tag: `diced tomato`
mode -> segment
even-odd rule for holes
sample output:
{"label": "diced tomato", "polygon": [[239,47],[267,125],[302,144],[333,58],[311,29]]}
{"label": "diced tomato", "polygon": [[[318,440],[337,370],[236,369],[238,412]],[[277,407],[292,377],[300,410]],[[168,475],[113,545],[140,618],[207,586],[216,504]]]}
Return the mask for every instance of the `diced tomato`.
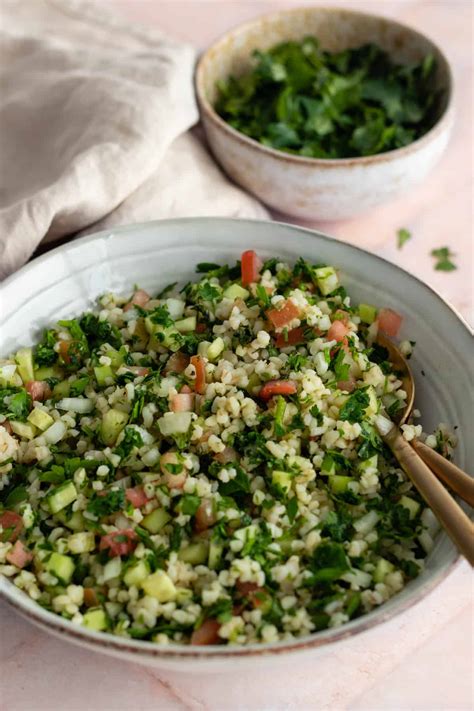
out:
{"label": "diced tomato", "polygon": [[287,346],[293,346],[304,342],[304,330],[301,326],[293,329],[288,332],[281,332],[277,335],[276,340],[276,346],[279,348],[283,348]]}
{"label": "diced tomato", "polygon": [[194,402],[194,393],[178,393],[171,398],[171,410],[174,412],[189,412],[193,410]]}
{"label": "diced tomato", "polygon": [[203,623],[198,629],[193,631],[190,642],[191,645],[205,645],[218,644],[221,640],[218,634],[220,627],[219,622],[215,619],[209,618],[203,622]]}
{"label": "diced tomato", "polygon": [[148,367],[138,366],[126,366],[127,370],[128,371],[132,373],[137,377],[144,377],[148,375],[151,371],[152,370]]}
{"label": "diced tomato", "polygon": [[101,537],[100,546],[100,550],[110,549],[108,551],[110,557],[129,555],[135,548],[138,543],[138,537],[133,529],[125,529],[104,535]]}
{"label": "diced tomato", "polygon": [[193,393],[192,389],[187,385],[186,384],[182,386],[179,392],[181,393],[179,394],[189,394]]}
{"label": "diced tomato", "polygon": [[212,501],[209,499],[203,499],[199,507],[196,512],[195,517],[195,528],[197,532],[201,532],[206,530],[210,527],[214,525],[217,519],[215,513]]}
{"label": "diced tomato", "polygon": [[150,299],[149,294],[145,291],[140,289],[135,291],[130,301],[125,305],[123,310],[127,311],[137,305],[144,308]]}
{"label": "diced tomato", "polygon": [[164,374],[175,373],[182,373],[187,367],[189,365],[190,359],[187,355],[178,351],[172,355],[169,358],[164,369]]}
{"label": "diced tomato", "polygon": [[87,607],[95,607],[99,605],[99,599],[95,590],[89,587],[84,587],[84,605]]}
{"label": "diced tomato", "polygon": [[133,488],[127,488],[125,492],[127,500],[136,508],[140,508],[145,505],[148,501],[148,497],[146,495],[142,486],[137,486]]}
{"label": "diced tomato", "polygon": [[6,557],[7,561],[19,568],[23,568],[33,559],[33,555],[25,546],[21,540],[17,540],[14,545],[12,549],[7,553]]}
{"label": "diced tomato", "polygon": [[259,395],[262,399],[267,400],[276,395],[291,395],[297,393],[297,388],[296,384],[292,381],[270,381],[265,384],[260,390]]}
{"label": "diced tomato", "polygon": [[326,336],[327,340],[335,340],[339,342],[343,341],[349,331],[349,327],[340,320],[335,320],[331,325],[328,331]]}
{"label": "diced tomato", "polygon": [[65,365],[71,365],[78,366],[83,360],[85,351],[84,347],[84,343],[76,339],[66,340],[59,341],[59,353],[61,358]]}
{"label": "diced tomato", "polygon": [[206,325],[203,323],[197,323],[195,330],[196,333],[202,333],[206,331],[207,329]]}
{"label": "diced tomato", "polygon": [[337,387],[341,390],[349,392],[352,392],[355,388],[355,380],[356,379],[351,376],[348,380],[342,381],[337,382]]}
{"label": "diced tomato", "polygon": [[26,383],[25,387],[27,391],[30,395],[34,401],[43,401],[49,399],[51,396],[51,390],[47,382],[43,381],[32,380]]}
{"label": "diced tomato", "polygon": [[397,336],[403,320],[403,317],[395,311],[387,308],[384,308],[379,311],[377,318],[377,322],[380,330],[388,336],[393,337]]}
{"label": "diced tomato", "polygon": [[194,367],[196,371],[195,382],[194,388],[195,392],[199,394],[203,394],[205,390],[206,384],[206,376],[204,360],[200,355],[195,355],[191,357],[191,363]]}
{"label": "diced tomato", "polygon": [[262,589],[262,588],[255,583],[249,582],[243,582],[239,580],[236,583],[236,587],[239,593],[244,596],[248,596],[250,594]]}
{"label": "diced tomato", "polygon": [[226,446],[224,450],[214,455],[214,459],[218,461],[219,463],[224,464],[237,461],[238,457],[237,451],[233,447]]}
{"label": "diced tomato", "polygon": [[296,305],[291,299],[287,299],[282,308],[276,309],[270,309],[265,313],[275,328],[283,328],[300,315],[300,311]]}
{"label": "diced tomato", "polygon": [[241,280],[244,287],[258,281],[259,277],[259,273],[262,266],[262,262],[258,257],[255,251],[251,250],[247,250],[242,253],[241,258]]}
{"label": "diced tomato", "polygon": [[3,532],[0,536],[0,540],[14,542],[17,540],[23,528],[23,520],[20,515],[13,511],[5,510],[0,516],[0,525],[3,529]]}

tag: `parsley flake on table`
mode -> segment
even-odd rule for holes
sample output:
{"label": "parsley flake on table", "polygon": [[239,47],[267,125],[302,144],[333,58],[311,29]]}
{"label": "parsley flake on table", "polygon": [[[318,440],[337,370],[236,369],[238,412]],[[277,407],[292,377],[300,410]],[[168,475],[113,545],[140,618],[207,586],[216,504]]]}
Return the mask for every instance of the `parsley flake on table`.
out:
{"label": "parsley flake on table", "polygon": [[397,243],[398,249],[401,249],[405,243],[411,239],[412,235],[410,231],[405,228],[400,228],[397,233],[397,237],[398,239]]}
{"label": "parsley flake on table", "polygon": [[437,260],[434,269],[440,271],[445,271],[449,272],[457,269],[457,266],[453,263],[451,259],[454,255],[453,254],[448,247],[440,247],[442,248],[433,249],[431,252],[431,256]]}

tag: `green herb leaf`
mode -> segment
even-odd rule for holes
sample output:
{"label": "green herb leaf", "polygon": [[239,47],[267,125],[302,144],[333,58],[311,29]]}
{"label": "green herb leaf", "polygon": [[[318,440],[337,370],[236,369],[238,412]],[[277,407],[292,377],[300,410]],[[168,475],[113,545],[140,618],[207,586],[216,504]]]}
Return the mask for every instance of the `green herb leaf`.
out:
{"label": "green herb leaf", "polygon": [[398,242],[397,240],[398,249],[401,249],[406,242],[410,240],[412,236],[410,232],[410,231],[405,228],[400,228],[397,233]]}
{"label": "green herb leaf", "polygon": [[454,255],[453,254],[448,247],[441,247],[443,248],[438,248],[431,251],[431,255],[437,260],[434,269],[440,271],[452,271],[457,269],[457,266],[453,263],[451,259]]}

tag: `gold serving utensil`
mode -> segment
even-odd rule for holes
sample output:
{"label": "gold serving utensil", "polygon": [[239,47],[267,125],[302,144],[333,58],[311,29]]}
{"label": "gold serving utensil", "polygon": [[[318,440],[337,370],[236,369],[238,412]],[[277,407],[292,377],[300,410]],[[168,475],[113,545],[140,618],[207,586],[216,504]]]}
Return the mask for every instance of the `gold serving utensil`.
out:
{"label": "gold serving utensil", "polygon": [[382,437],[405,472],[418,490],[458,549],[474,567],[474,524],[439,480],[439,478],[469,504],[474,506],[474,480],[466,473],[424,444],[416,441],[408,443],[403,436],[400,428],[407,420],[412,410],[415,396],[415,385],[413,376],[407,361],[395,344],[381,333],[376,341],[389,351],[389,359],[397,371],[407,394],[406,406],[394,419],[391,427],[384,431],[379,430]]}

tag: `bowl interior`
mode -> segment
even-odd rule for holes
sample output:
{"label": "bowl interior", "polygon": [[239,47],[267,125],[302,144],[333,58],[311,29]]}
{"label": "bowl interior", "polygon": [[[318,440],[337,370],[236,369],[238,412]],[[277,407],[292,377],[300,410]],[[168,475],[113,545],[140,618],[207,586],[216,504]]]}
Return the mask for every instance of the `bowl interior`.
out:
{"label": "bowl interior", "polygon": [[[442,421],[457,425],[460,443],[455,457],[462,467],[474,460],[474,440],[470,434],[472,415],[469,395],[474,373],[470,359],[471,335],[461,319],[428,287],[401,269],[367,252],[310,231],[279,223],[213,218],[191,218],[150,223],[127,227],[85,238],[56,249],[31,263],[0,286],[0,355],[5,356],[21,345],[32,343],[45,327],[61,318],[68,318],[92,307],[96,297],[108,290],[129,293],[135,283],[154,293],[170,282],[185,282],[194,276],[195,264],[202,261],[233,262],[245,248],[254,248],[263,258],[278,255],[293,263],[299,255],[312,261],[333,264],[340,269],[342,282],[354,299],[395,308],[404,315],[401,337],[417,340],[412,363],[417,385],[417,405],[423,413],[422,422],[427,430]],[[419,600],[444,577],[458,555],[446,535],[440,535],[421,575],[382,607],[340,629],[327,630],[313,637],[317,646],[336,640],[388,618]],[[85,639],[107,638],[104,651],[131,649],[166,659],[172,652],[157,649],[150,643],[129,641],[74,628],[74,634]],[[72,625],[38,608],[18,589],[7,583],[1,586],[8,598],[51,627],[73,629]],[[250,649],[204,650],[198,654],[193,648],[181,648],[183,656],[249,656]],[[289,649],[309,646],[307,639],[263,647]],[[262,654],[261,645],[254,652]]]}
{"label": "bowl interior", "polygon": [[440,117],[448,105],[451,87],[450,71],[446,59],[438,47],[425,36],[410,28],[387,18],[343,9],[306,7],[269,14],[231,30],[206,51],[200,62],[197,74],[197,87],[201,100],[206,100],[213,106],[217,98],[216,83],[233,75],[240,76],[252,67],[252,53],[257,49],[264,51],[281,42],[291,40],[300,40],[309,35],[315,36],[323,49],[334,52],[357,47],[367,43],[375,43],[390,54],[393,60],[405,64],[421,61],[426,54],[433,53],[437,62],[436,87],[443,90],[438,110]]}

